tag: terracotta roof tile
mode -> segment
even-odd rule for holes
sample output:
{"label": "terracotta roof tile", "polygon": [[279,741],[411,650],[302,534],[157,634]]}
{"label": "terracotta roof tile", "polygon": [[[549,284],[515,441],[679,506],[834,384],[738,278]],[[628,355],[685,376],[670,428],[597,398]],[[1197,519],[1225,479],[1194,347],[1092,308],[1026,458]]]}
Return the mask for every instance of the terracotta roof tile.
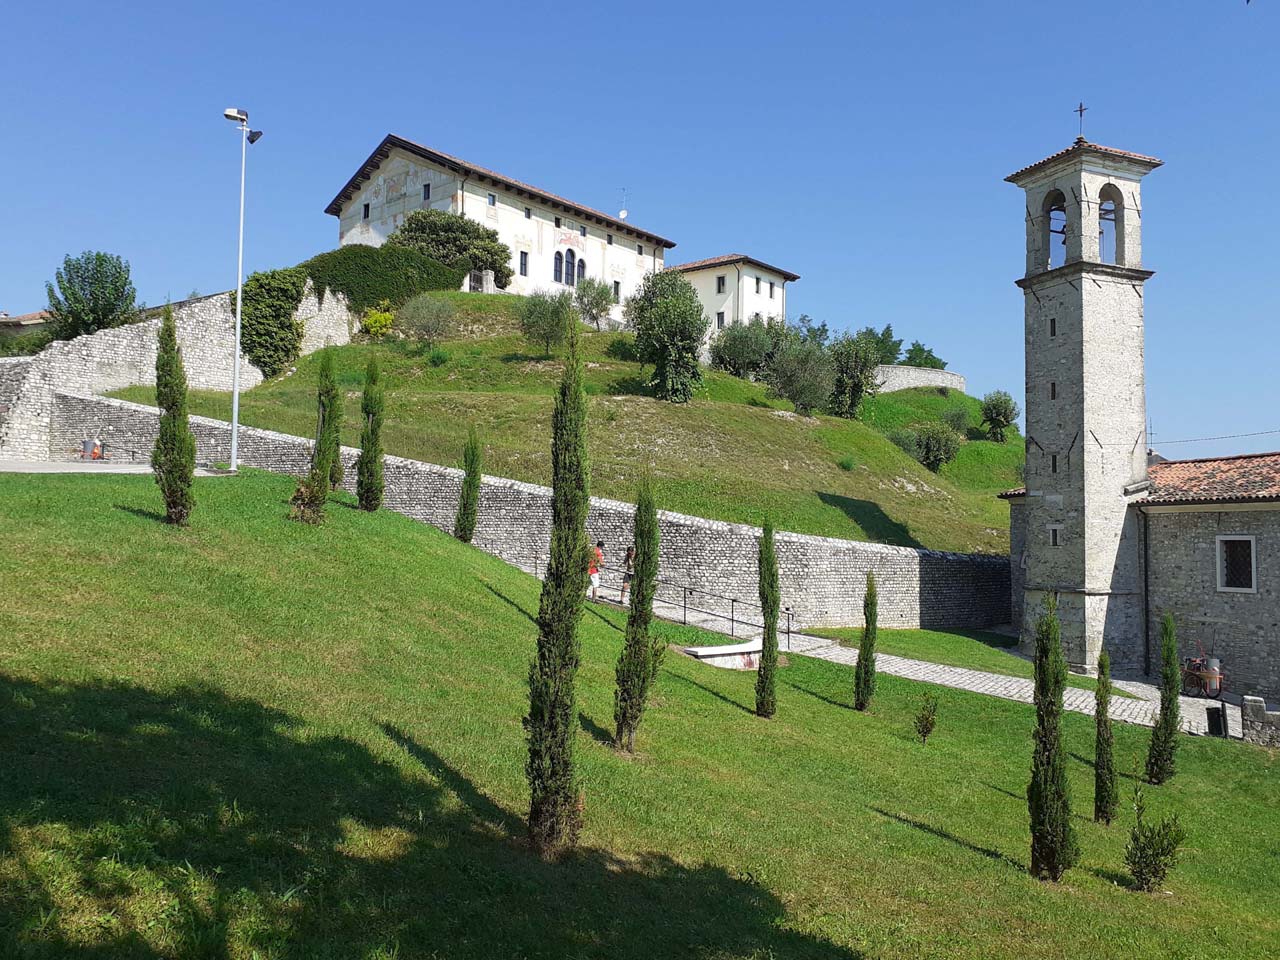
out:
{"label": "terracotta roof tile", "polygon": [[799,275],[740,253],[732,253],[667,267],[667,269],[683,272],[691,271],[718,266],[725,266],[743,262],[752,264],[779,274],[789,281],[794,281],[800,279]]}
{"label": "terracotta roof tile", "polygon": [[1145,502],[1156,504],[1266,501],[1280,500],[1280,451],[1227,457],[1163,462],[1151,465],[1149,473],[1154,489]]}
{"label": "terracotta roof tile", "polygon": [[1082,137],[1078,137],[1070,146],[1019,170],[1004,179],[1008,182],[1014,183],[1026,174],[1074,153],[1091,153],[1135,161],[1153,170],[1164,162],[1154,157],[1088,142]]}

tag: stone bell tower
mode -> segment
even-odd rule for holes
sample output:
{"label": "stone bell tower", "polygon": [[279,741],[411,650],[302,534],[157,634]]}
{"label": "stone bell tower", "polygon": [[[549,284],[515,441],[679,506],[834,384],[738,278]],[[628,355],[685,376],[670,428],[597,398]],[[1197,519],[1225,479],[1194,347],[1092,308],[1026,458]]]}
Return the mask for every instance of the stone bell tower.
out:
{"label": "stone bell tower", "polygon": [[1032,648],[1035,625],[1048,594],[1057,594],[1064,654],[1073,671],[1094,672],[1104,640],[1113,659],[1131,663],[1144,635],[1140,529],[1130,505],[1147,491],[1143,292],[1152,272],[1141,267],[1141,181],[1161,160],[1091,143],[1080,136],[1071,146],[1005,178],[1026,192],[1026,271],[1017,282],[1025,299],[1026,492],[1022,504],[1022,565],[1023,594],[1021,635],[1025,649]]}

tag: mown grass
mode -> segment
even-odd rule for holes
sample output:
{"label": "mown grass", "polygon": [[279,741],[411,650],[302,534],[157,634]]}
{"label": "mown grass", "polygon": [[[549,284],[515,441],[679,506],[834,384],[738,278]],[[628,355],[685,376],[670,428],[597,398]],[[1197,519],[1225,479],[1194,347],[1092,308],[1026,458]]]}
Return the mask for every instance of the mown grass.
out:
{"label": "mown grass", "polygon": [[[828,417],[798,418],[784,402],[769,398],[763,386],[710,370],[693,403],[677,405],[652,400],[627,335],[588,332],[583,338],[586,389],[590,396],[594,491],[601,495],[631,501],[637,472],[647,467],[664,487],[664,509],[756,525],[769,513],[778,528],[797,532],[941,549],[1000,553],[1008,551],[1008,507],[993,494],[1018,484],[1023,447],[1016,438],[1003,446],[977,439],[965,444],[957,460],[935,476],[887,441],[884,426],[940,416],[941,405],[967,405],[977,426],[977,401],[954,392],[944,399],[932,390],[908,391],[876,398],[864,423]],[[435,367],[422,347],[402,342],[351,345],[336,349],[337,376],[346,392],[344,442],[355,445],[359,436],[359,393],[368,357],[377,356],[388,394],[384,446],[391,453],[438,463],[457,463],[470,425],[475,423],[486,443],[486,472],[546,484],[550,475],[548,435],[552,400],[563,363],[513,332],[518,297],[447,294],[469,310],[468,337],[441,345],[449,359]],[[300,359],[295,373],[246,391],[241,400],[241,422],[307,436],[313,430],[317,356]],[[230,416],[230,395],[196,391],[191,398],[192,412],[225,419]],[[152,403],[153,389],[139,386],[114,395]]]}
{"label": "mown grass", "polygon": [[[577,755],[586,804],[581,850],[559,863],[541,863],[524,846],[523,715],[539,585],[531,579],[432,529],[391,514],[368,515],[335,502],[322,529],[285,521],[289,480],[247,471],[238,478],[198,479],[193,527],[177,531],[156,521],[160,502],[149,477],[0,476],[1,582],[0,659],[0,956],[280,958],[725,957],[1274,957],[1280,938],[1280,791],[1274,754],[1208,738],[1181,740],[1178,776],[1148,793],[1153,813],[1180,812],[1190,833],[1184,862],[1154,897],[1127,890],[1121,864],[1130,811],[1111,829],[1090,824],[1092,720],[1071,714],[1063,721],[1084,859],[1059,886],[1027,876],[1026,786],[1033,719],[1031,707],[882,676],[871,712],[851,711],[852,670],[794,655],[779,676],[779,715],[768,722],[751,715],[754,675],[717,670],[669,653],[633,760],[606,746],[620,638],[615,614],[592,607],[583,617]],[[939,727],[926,748],[911,737],[911,719],[926,688],[940,698]],[[1117,727],[1117,759],[1131,771],[1146,744],[1146,730]]]}

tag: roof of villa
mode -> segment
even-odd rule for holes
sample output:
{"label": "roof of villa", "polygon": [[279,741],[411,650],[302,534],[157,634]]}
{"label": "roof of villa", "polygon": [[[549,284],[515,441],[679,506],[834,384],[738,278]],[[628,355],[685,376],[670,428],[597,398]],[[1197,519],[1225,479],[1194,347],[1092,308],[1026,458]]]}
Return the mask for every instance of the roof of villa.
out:
{"label": "roof of villa", "polygon": [[12,327],[16,328],[47,323],[52,317],[46,309],[34,312],[18,315],[0,315],[0,326]]}
{"label": "roof of villa", "polygon": [[799,275],[740,253],[732,253],[672,266],[666,269],[688,272],[745,262],[774,272],[782,276],[788,281],[794,281],[800,279]]}
{"label": "roof of villa", "polygon": [[[1146,505],[1192,505],[1201,504],[1267,502],[1280,501],[1280,451],[1274,452],[1153,463],[1147,468],[1152,487],[1149,495],[1139,503]],[[1024,487],[999,494],[1002,499],[1012,499],[1025,496],[1027,491]]]}
{"label": "roof of villa", "polygon": [[364,181],[371,179],[372,175],[390,155],[392,149],[398,148],[464,176],[473,176],[507,188],[522,196],[526,195],[577,216],[653,242],[666,248],[675,247],[675,242],[604,213],[494,171],[389,133],[324,210],[329,214],[340,217],[342,208]]}
{"label": "roof of villa", "polygon": [[1005,178],[1006,182],[1016,183],[1027,174],[1074,154],[1092,154],[1132,161],[1151,169],[1162,165],[1163,161],[1157,158],[1089,142],[1082,136],[1076,138],[1072,145],[1013,173]]}

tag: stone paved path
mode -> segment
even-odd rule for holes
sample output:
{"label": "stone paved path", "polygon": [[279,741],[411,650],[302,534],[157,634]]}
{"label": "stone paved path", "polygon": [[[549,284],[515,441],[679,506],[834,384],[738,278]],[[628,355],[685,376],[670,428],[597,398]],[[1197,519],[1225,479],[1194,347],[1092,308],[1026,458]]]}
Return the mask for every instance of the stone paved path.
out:
{"label": "stone paved path", "polygon": [[[65,473],[88,474],[151,474],[151,468],[149,462],[145,460],[137,462],[125,461],[44,461],[40,462],[24,461],[0,460],[0,473],[60,474]],[[231,475],[226,471],[218,471],[196,466],[195,475],[201,477],[220,476]]]}

